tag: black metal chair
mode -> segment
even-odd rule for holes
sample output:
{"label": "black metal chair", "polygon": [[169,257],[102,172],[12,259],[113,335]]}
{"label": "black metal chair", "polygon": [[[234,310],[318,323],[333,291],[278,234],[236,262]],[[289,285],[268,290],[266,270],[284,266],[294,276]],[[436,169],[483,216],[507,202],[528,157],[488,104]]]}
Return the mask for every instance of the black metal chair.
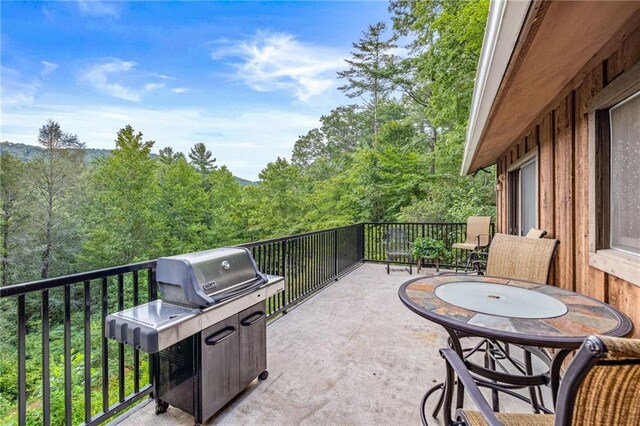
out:
{"label": "black metal chair", "polygon": [[385,231],[383,235],[383,243],[385,252],[386,270],[388,275],[390,272],[392,263],[408,263],[409,267],[408,268],[409,273],[412,274],[412,263],[411,242],[409,239],[408,232],[404,229],[398,229],[392,228]]}

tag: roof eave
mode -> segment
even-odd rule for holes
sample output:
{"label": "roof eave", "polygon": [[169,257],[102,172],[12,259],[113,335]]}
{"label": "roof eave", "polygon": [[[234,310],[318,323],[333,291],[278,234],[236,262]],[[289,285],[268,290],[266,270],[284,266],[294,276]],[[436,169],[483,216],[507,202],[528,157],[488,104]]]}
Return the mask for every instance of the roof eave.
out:
{"label": "roof eave", "polygon": [[471,170],[472,162],[476,154],[492,108],[515,48],[531,4],[532,0],[517,1],[501,0],[491,0],[489,12],[481,53],[476,76],[471,108],[467,130],[464,154],[461,170],[461,175],[467,175],[479,167]]}

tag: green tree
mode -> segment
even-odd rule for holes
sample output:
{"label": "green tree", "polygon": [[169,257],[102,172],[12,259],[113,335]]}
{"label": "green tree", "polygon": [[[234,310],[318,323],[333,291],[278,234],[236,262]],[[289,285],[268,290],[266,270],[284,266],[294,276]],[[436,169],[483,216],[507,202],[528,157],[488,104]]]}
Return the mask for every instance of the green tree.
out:
{"label": "green tree", "polygon": [[161,238],[162,254],[167,255],[190,252],[205,249],[207,228],[205,221],[207,208],[207,195],[202,184],[201,175],[183,158],[172,157],[171,163],[166,164],[161,157],[159,161],[158,178],[159,191],[155,209],[158,215],[159,238]]}
{"label": "green tree", "polygon": [[211,159],[212,155],[211,151],[207,150],[206,146],[202,143],[196,143],[190,150],[188,156],[192,165],[202,174],[207,174],[213,169],[216,158]]}
{"label": "green tree", "polygon": [[79,184],[80,172],[84,166],[84,144],[79,141],[77,136],[63,132],[58,123],[50,120],[39,129],[38,143],[44,148],[44,155],[31,163],[29,169],[30,179],[37,208],[32,225],[36,236],[36,243],[40,248],[40,278],[48,278],[54,262],[59,258],[69,256],[68,251],[74,252],[77,248],[77,241],[78,218],[75,212],[76,189]]}
{"label": "green tree", "polygon": [[173,148],[169,147],[165,147],[159,151],[159,155],[158,158],[161,163],[166,164],[170,164],[176,162],[174,161],[182,160],[186,161],[185,155],[181,152],[174,152]]}
{"label": "green tree", "polygon": [[300,177],[298,168],[290,164],[286,159],[278,158],[275,162],[269,163],[259,175],[260,180],[257,185],[245,187],[244,205],[247,210],[249,231],[252,239],[259,239],[291,234],[301,230],[300,225],[303,214],[300,194],[298,188]]}
{"label": "green tree", "polygon": [[207,239],[209,246],[214,247],[237,244],[248,241],[250,236],[246,233],[247,223],[247,211],[252,207],[243,205],[243,188],[226,166],[212,170],[207,176],[208,186],[208,209],[213,219],[209,222]]}
{"label": "green tree", "polygon": [[346,84],[338,88],[351,98],[361,98],[366,107],[372,113],[373,129],[373,135],[377,135],[380,123],[379,116],[380,103],[393,91],[394,87],[391,83],[390,72],[392,68],[388,65],[394,60],[392,49],[397,47],[396,42],[397,38],[394,33],[387,39],[384,34],[387,28],[385,22],[379,22],[368,26],[368,30],[363,33],[363,38],[356,42],[352,43],[354,50],[351,54],[352,58],[345,60],[349,66],[347,70],[338,72],[338,78],[346,80]]}
{"label": "green tree", "polygon": [[28,209],[25,205],[29,199],[24,189],[27,185],[26,170],[25,164],[14,156],[4,151],[0,155],[0,228],[1,250],[0,255],[1,285],[5,286],[15,281],[17,260],[20,252],[24,252],[26,245],[24,234],[28,218]]}
{"label": "green tree", "polygon": [[143,141],[143,135],[128,125],[117,133],[116,147],[109,156],[99,160],[91,177],[91,196],[87,204],[87,216],[88,239],[83,248],[83,260],[92,268],[111,266],[130,263],[137,260],[144,260],[158,256],[161,244],[158,237],[160,225],[157,211],[158,205],[159,188],[155,172],[156,162],[149,156],[154,141]]}

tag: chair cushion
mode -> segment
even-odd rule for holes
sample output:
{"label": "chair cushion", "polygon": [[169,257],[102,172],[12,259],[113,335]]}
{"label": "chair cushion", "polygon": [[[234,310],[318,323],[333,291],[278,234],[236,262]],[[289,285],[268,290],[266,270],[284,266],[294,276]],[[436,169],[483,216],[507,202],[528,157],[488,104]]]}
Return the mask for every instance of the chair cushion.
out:
{"label": "chair cushion", "polygon": [[[496,413],[496,415],[501,422],[506,426],[553,426],[555,421],[555,416],[547,414],[510,413]],[[467,410],[458,410],[457,415],[461,416],[467,425],[472,426],[489,426],[483,415],[479,411]]]}

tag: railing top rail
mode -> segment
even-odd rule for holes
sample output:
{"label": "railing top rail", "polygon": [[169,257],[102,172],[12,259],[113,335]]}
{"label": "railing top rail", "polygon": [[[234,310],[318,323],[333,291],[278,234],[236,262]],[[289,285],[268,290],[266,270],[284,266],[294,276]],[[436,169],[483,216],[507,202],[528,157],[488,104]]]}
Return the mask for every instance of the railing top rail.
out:
{"label": "railing top rail", "polygon": [[365,225],[466,225],[466,222],[364,222]]}
{"label": "railing top rail", "polygon": [[151,260],[142,262],[80,273],[51,278],[0,287],[0,298],[20,295],[32,292],[44,290],[96,279],[155,267],[157,260]]}
{"label": "railing top rail", "polygon": [[293,239],[315,235],[332,231],[349,228],[359,225],[362,225],[362,223],[352,224],[343,226],[313,231],[281,237],[240,244],[236,247],[242,247],[249,248],[261,245],[280,242]]}

